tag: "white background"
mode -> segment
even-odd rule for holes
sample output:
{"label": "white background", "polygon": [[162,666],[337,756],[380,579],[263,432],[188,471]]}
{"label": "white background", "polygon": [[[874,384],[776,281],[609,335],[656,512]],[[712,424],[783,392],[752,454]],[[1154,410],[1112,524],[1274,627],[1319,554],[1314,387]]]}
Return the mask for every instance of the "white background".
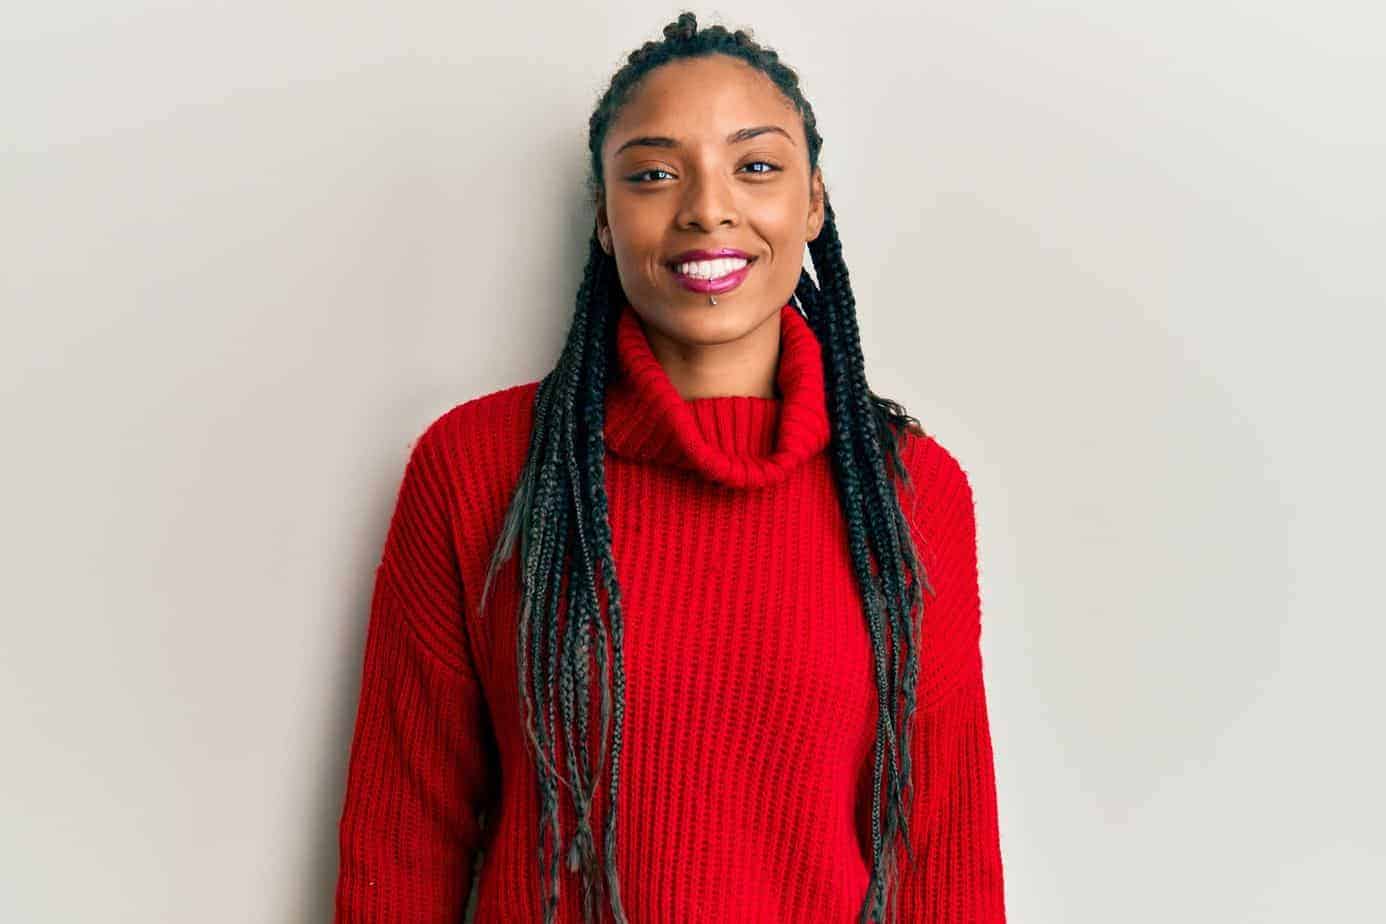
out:
{"label": "white background", "polygon": [[[1386,826],[1381,725],[1383,452],[1383,21],[1374,3],[1072,1],[1052,3],[737,3],[734,10],[694,7],[704,25],[748,26],[799,71],[825,138],[823,164],[853,276],[873,389],[902,401],[965,465],[977,494],[987,670],[1010,919],[1018,924],[1361,921],[1378,912]],[[583,188],[587,117],[611,74],[681,9],[670,4],[242,3],[7,3],[0,26],[0,390],[4,588],[0,653],[0,918],[7,922],[315,922],[330,918],[339,818],[372,575],[411,439],[452,405],[547,372],[567,330],[592,219]]]}

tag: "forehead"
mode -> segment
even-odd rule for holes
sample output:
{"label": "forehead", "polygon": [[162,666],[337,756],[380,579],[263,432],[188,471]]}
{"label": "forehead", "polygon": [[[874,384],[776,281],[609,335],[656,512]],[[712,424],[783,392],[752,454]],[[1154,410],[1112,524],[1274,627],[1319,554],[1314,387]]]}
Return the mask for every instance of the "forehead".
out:
{"label": "forehead", "polygon": [[680,59],[664,64],[644,77],[608,129],[602,148],[605,156],[629,137],[648,134],[666,135],[694,143],[700,140],[722,142],[728,134],[746,126],[777,123],[790,132],[798,144],[803,144],[803,123],[795,108],[768,76],[746,63],[726,55],[716,54],[707,57]]}

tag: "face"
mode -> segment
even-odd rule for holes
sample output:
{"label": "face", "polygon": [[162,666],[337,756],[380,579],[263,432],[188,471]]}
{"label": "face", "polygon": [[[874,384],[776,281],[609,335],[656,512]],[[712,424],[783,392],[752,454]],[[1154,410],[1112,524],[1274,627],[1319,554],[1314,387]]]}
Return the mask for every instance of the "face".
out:
{"label": "face", "polygon": [[[740,60],[723,55],[673,61],[650,72],[610,126],[601,151],[605,185],[597,209],[597,231],[605,249],[615,257],[623,290],[646,327],[683,344],[709,345],[740,339],[775,317],[793,293],[801,273],[806,243],[817,237],[824,219],[821,170],[810,173],[802,117],[767,76]],[[686,288],[672,262],[687,250],[741,250],[750,261],[736,287],[713,292],[718,304],[710,305],[708,292]],[[713,276],[726,270],[714,266]]]}

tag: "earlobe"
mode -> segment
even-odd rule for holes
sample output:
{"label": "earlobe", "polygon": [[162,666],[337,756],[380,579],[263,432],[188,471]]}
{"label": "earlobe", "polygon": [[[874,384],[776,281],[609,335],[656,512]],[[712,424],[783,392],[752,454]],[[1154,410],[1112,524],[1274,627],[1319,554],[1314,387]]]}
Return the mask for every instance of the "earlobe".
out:
{"label": "earlobe", "polygon": [[825,194],[822,182],[821,168],[815,170],[811,193],[812,198],[808,219],[807,240],[811,241],[816,239],[820,233],[825,219],[824,198]]}
{"label": "earlobe", "polygon": [[611,254],[612,250],[609,226],[606,220],[605,208],[604,204],[599,204],[597,208],[595,221],[596,227],[596,232],[599,243],[605,253]]}

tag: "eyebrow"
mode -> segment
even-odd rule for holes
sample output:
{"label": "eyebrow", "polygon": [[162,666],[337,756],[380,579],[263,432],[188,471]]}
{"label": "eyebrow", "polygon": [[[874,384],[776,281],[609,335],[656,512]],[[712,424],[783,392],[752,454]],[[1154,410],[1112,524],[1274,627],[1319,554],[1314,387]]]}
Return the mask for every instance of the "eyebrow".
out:
{"label": "eyebrow", "polygon": [[[788,139],[791,144],[795,143],[791,135],[784,129],[776,125],[762,125],[743,128],[729,135],[725,142],[730,145],[745,141],[766,133],[778,133]],[[666,148],[674,148],[679,146],[679,142],[675,139],[665,136],[641,136],[627,140],[616,149],[612,156],[618,155],[627,148],[638,146],[644,146]]]}

